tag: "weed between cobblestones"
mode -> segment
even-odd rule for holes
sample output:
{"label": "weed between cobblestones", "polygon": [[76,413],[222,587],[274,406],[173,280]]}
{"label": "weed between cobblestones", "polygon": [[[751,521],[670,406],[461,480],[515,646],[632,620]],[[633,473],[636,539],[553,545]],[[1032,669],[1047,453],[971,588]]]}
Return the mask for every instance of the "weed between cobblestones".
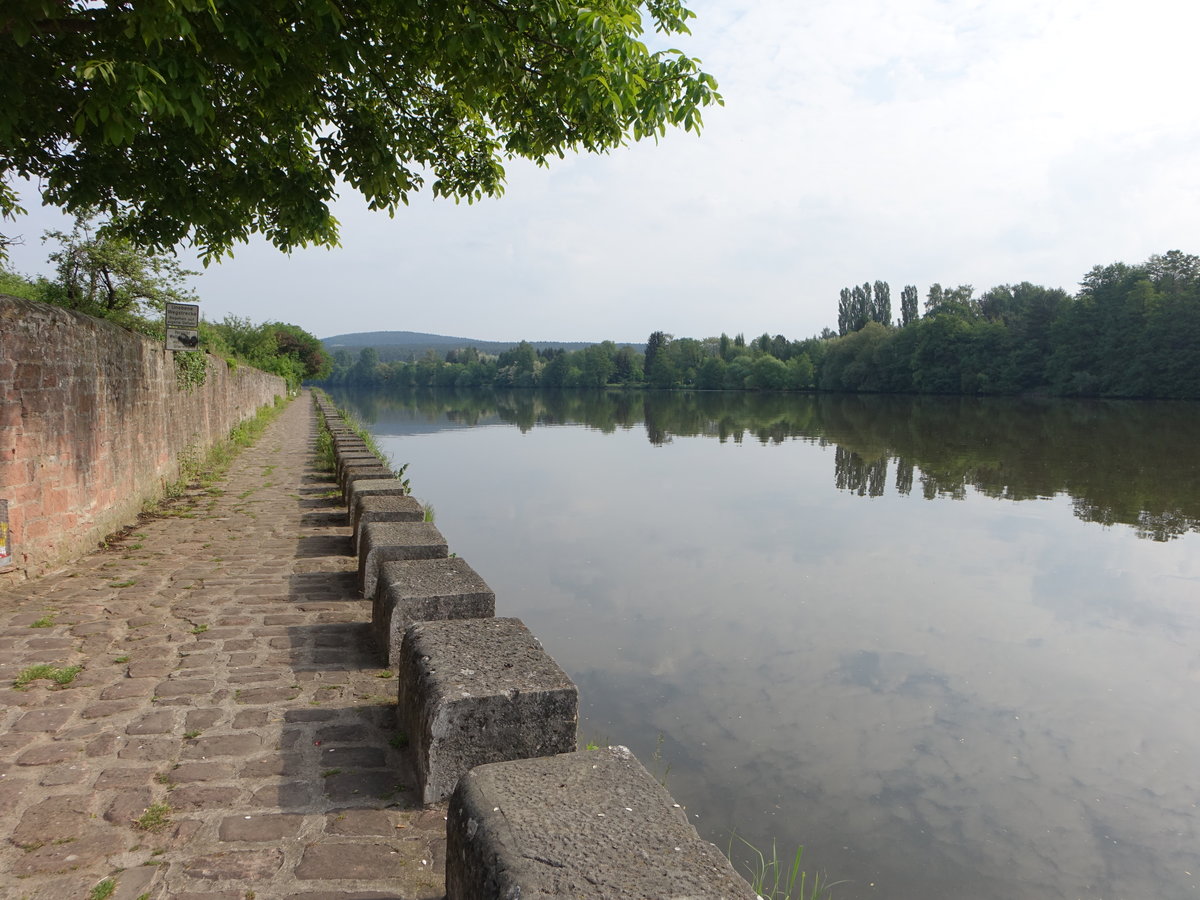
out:
{"label": "weed between cobblestones", "polygon": [[59,689],[69,685],[84,667],[80,665],[57,667],[47,664],[38,664],[22,670],[13,682],[13,687],[19,690],[24,689],[34,681],[41,680],[52,680]]}
{"label": "weed between cobblestones", "polygon": [[54,614],[49,614],[31,623],[30,628],[48,628],[53,627],[55,623],[54,618]]}
{"label": "weed between cobblestones", "polygon": [[151,804],[142,815],[133,821],[134,827],[144,831],[158,831],[170,824],[170,814],[172,810],[168,804]]}
{"label": "weed between cobblestones", "polygon": [[88,900],[106,900],[112,895],[115,890],[117,885],[115,880],[111,878],[106,878],[94,886],[89,893]]}

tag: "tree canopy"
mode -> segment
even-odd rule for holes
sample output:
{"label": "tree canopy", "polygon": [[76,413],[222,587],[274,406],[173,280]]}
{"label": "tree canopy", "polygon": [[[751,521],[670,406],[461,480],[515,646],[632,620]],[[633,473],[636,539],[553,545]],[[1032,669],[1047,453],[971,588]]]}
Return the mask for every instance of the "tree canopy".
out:
{"label": "tree canopy", "polygon": [[647,25],[665,36],[685,34],[693,13],[676,0],[498,0],[255,0],[3,0],[0,20],[0,214],[19,213],[15,177],[37,179],[44,201],[70,212],[97,210],[112,217],[121,234],[152,250],[192,241],[206,258],[218,257],[258,232],[281,249],[337,242],[337,223],[328,207],[343,183],[363,194],[370,208],[393,212],[429,180],[434,195],[469,201],[502,192],[505,161],[520,157],[542,164],[571,150],[599,152],[676,127],[699,129],[701,107],[720,102],[715,80],[681,50],[651,50],[642,40]]}

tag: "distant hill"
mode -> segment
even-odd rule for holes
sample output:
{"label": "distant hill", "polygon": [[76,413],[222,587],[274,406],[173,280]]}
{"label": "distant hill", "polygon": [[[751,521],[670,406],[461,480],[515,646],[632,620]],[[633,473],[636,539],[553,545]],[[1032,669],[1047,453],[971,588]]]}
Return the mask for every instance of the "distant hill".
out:
{"label": "distant hill", "polygon": [[[473,347],[486,354],[497,355],[518,345],[520,341],[501,342],[406,331],[377,331],[345,334],[320,339],[329,353],[335,353],[340,349],[345,349],[356,355],[362,348],[373,347],[378,351],[381,361],[387,362],[421,357],[431,350],[440,358],[449,350]],[[538,350],[561,348],[570,351],[577,351],[598,342],[574,342],[530,341],[531,345]],[[644,350],[644,344],[629,344],[640,350]]]}

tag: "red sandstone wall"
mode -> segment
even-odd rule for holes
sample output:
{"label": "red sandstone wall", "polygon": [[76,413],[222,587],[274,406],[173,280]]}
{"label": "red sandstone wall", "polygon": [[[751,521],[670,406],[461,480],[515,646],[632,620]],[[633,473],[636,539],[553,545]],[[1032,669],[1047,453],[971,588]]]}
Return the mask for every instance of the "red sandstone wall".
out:
{"label": "red sandstone wall", "polygon": [[[133,523],[144,501],[161,497],[165,484],[175,479],[184,453],[203,453],[239,423],[286,391],[283,379],[242,365],[231,371],[223,361],[209,356],[206,383],[189,393],[177,388],[173,361],[162,344],[109,323],[61,308],[0,294],[0,499],[8,499],[13,559],[0,573],[16,571],[31,577],[96,547],[105,536]],[[0,590],[6,579],[22,575],[0,574]]]}

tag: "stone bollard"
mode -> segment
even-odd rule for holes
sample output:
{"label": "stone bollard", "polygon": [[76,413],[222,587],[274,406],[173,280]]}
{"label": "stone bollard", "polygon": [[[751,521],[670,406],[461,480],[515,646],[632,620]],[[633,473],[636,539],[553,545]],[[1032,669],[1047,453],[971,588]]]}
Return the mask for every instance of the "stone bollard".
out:
{"label": "stone bollard", "polygon": [[423,522],[425,518],[425,510],[415,498],[407,495],[383,494],[368,494],[357,496],[350,514],[351,535],[356,547],[358,542],[358,534],[361,524],[368,522]]}
{"label": "stone bollard", "polygon": [[754,900],[756,894],[715,845],[701,839],[680,807],[625,747],[611,747],[556,756],[483,765],[470,771],[460,781],[450,800],[447,825],[446,900],[475,900],[479,898],[665,898]]}
{"label": "stone bollard", "polygon": [[387,664],[392,667],[399,666],[401,644],[406,628],[417,621],[494,617],[495,611],[495,593],[462,558],[444,559],[412,561],[391,561],[383,564],[372,603],[372,629],[378,645],[387,657]]}
{"label": "stone bollard", "polygon": [[347,463],[341,466],[341,472],[339,476],[339,484],[345,490],[351,481],[362,479],[372,479],[395,478],[395,473],[391,468],[377,460],[372,461]]}
{"label": "stone bollard", "polygon": [[383,563],[392,560],[404,560],[448,558],[448,548],[445,539],[432,523],[368,523],[359,531],[357,548],[359,563],[359,586],[364,598],[373,600],[376,590],[379,571]]}
{"label": "stone bollard", "polygon": [[400,480],[392,477],[372,478],[350,479],[343,490],[348,512],[352,511],[358,498],[371,495],[406,496],[407,492]]}
{"label": "stone bollard", "polygon": [[575,686],[518,618],[494,618],[415,622],[404,632],[398,668],[398,715],[410,739],[423,803],[439,802],[453,791],[460,777],[474,767],[484,763],[569,752],[575,749],[579,697]]}
{"label": "stone bollard", "polygon": [[353,449],[370,450],[363,438],[353,433],[333,434],[333,443],[336,451],[341,452]]}
{"label": "stone bollard", "polygon": [[371,465],[382,466],[386,463],[377,455],[369,451],[357,451],[339,455],[336,461],[335,474],[340,485],[342,481],[342,474],[345,467],[355,465]]}

